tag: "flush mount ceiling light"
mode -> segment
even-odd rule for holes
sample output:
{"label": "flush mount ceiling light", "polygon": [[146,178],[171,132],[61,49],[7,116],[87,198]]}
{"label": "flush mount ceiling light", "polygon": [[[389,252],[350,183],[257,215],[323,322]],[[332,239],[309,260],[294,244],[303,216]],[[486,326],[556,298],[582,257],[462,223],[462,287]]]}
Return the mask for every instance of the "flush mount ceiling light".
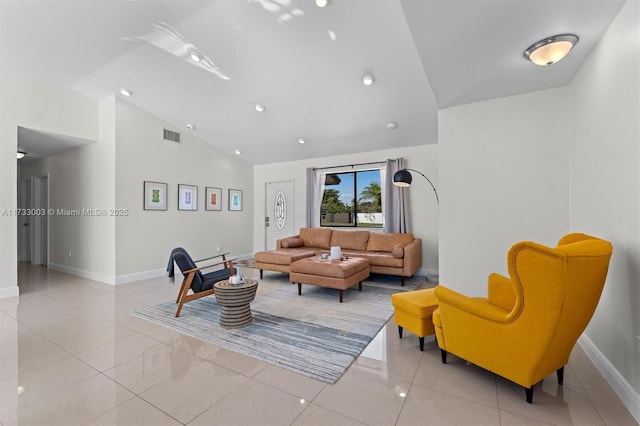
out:
{"label": "flush mount ceiling light", "polygon": [[387,128],[391,130],[393,130],[397,129],[398,125],[396,122],[390,122],[387,124]]}
{"label": "flush mount ceiling light", "polygon": [[190,123],[186,124],[186,127],[190,130],[195,130],[196,128],[196,126]]}
{"label": "flush mount ceiling light", "polygon": [[304,138],[298,138],[298,143],[300,144],[304,144],[306,143],[306,139]]}
{"label": "flush mount ceiling light", "polygon": [[260,104],[255,104],[255,107],[256,111],[261,112],[265,111],[266,107],[264,105]]}
{"label": "flush mount ceiling light", "polygon": [[123,96],[127,96],[128,97],[132,95],[134,93],[129,90],[121,87],[120,92]]}
{"label": "flush mount ceiling light", "polygon": [[241,155],[242,153],[240,150],[236,149],[235,152],[236,155]]}
{"label": "flush mount ceiling light", "polygon": [[196,50],[191,50],[189,53],[189,55],[192,61],[196,62],[200,62],[203,61],[204,57],[202,53]]}
{"label": "flush mount ceiling light", "polygon": [[374,76],[372,75],[367,74],[362,77],[362,82],[365,86],[369,86],[373,84],[374,82]]}
{"label": "flush mount ceiling light", "polygon": [[322,8],[326,7],[330,4],[331,0],[315,0],[315,3],[317,7]]}
{"label": "flush mount ceiling light", "polygon": [[26,153],[22,151],[17,151],[17,158],[18,160],[24,158],[26,155]]}
{"label": "flush mount ceiling light", "polygon": [[566,56],[579,40],[578,36],[571,34],[562,34],[548,37],[535,43],[525,50],[524,55],[525,57],[535,64],[541,66],[549,66],[561,60]]}

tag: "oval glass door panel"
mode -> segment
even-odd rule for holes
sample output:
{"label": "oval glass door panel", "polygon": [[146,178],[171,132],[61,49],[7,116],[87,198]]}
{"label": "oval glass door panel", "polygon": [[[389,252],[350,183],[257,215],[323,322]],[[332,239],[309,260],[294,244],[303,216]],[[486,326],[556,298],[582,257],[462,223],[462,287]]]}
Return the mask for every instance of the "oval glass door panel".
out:
{"label": "oval glass door panel", "polygon": [[274,215],[276,226],[280,229],[284,228],[286,221],[286,201],[283,192],[279,191],[276,195],[274,202]]}

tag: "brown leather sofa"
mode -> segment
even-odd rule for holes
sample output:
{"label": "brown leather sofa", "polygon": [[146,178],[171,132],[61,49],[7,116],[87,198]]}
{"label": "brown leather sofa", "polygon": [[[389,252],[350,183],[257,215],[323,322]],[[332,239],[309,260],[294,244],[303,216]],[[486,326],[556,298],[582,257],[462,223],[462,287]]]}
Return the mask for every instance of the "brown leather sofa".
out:
{"label": "brown leather sofa", "polygon": [[268,270],[289,273],[291,263],[304,258],[329,253],[332,246],[339,246],[344,256],[366,258],[369,262],[370,273],[375,273],[400,276],[402,285],[404,285],[404,278],[413,276],[422,266],[422,260],[421,239],[415,237],[409,233],[390,233],[361,230],[342,230],[327,228],[301,228],[298,235],[277,240],[276,250],[258,252],[255,256],[256,268],[260,269],[261,278],[264,270]]}

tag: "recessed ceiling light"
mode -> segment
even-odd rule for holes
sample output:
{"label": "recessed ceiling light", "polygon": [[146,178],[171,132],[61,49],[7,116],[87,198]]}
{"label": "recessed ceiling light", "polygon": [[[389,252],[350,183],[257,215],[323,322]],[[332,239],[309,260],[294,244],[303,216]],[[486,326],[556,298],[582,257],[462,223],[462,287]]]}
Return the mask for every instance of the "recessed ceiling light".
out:
{"label": "recessed ceiling light", "polygon": [[24,158],[26,155],[26,153],[22,151],[17,151],[17,158],[18,160]]}
{"label": "recessed ceiling light", "polygon": [[190,58],[195,62],[201,62],[204,58],[203,54],[200,52],[196,50],[193,50],[189,52],[189,54]]}
{"label": "recessed ceiling light", "polygon": [[551,65],[563,59],[570,51],[578,41],[579,39],[576,35],[570,34],[562,34],[548,37],[535,43],[525,50],[524,56],[536,65],[545,66]]}
{"label": "recessed ceiling light", "polygon": [[397,129],[398,125],[396,122],[390,122],[387,124],[387,128],[391,130],[393,130]]}
{"label": "recessed ceiling light", "polygon": [[303,144],[307,143],[306,142],[306,139],[304,138],[298,138],[298,143]]}
{"label": "recessed ceiling light", "polygon": [[241,155],[242,153],[240,150],[236,149],[235,152],[236,155]]}
{"label": "recessed ceiling light", "polygon": [[129,90],[121,87],[120,92],[123,96],[127,96],[127,97],[132,95],[134,93]]}
{"label": "recessed ceiling light", "polygon": [[264,105],[260,104],[255,104],[255,107],[256,111],[261,112],[265,111],[266,107]]}
{"label": "recessed ceiling light", "polygon": [[315,3],[317,7],[322,8],[326,7],[330,4],[331,0],[315,0]]}
{"label": "recessed ceiling light", "polygon": [[362,77],[362,82],[365,86],[369,86],[373,84],[374,82],[374,76],[372,75],[367,74]]}
{"label": "recessed ceiling light", "polygon": [[196,126],[190,123],[189,123],[185,125],[187,126],[186,127],[191,130],[195,130]]}

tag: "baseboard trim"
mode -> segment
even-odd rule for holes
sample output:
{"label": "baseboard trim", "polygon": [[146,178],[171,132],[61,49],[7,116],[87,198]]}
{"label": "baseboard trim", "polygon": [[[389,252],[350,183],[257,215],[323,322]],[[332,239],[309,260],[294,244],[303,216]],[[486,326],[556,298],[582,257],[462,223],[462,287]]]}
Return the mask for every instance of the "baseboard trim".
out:
{"label": "baseboard trim", "polygon": [[128,283],[165,276],[167,275],[167,271],[164,269],[156,269],[154,270],[146,271],[129,274],[117,276],[115,282],[116,285],[126,284]]}
{"label": "baseboard trim", "polygon": [[115,276],[104,274],[64,265],[53,263],[49,263],[48,268],[58,271],[81,277],[108,284],[112,285],[116,285],[116,280]]}
{"label": "baseboard trim", "polygon": [[435,269],[421,268],[416,273],[416,275],[425,276],[427,277],[428,281],[433,282],[439,282],[439,270]]}
{"label": "baseboard trim", "polygon": [[15,297],[19,297],[19,287],[17,286],[12,286],[14,287],[0,288],[0,299]]}
{"label": "baseboard trim", "polygon": [[622,401],[625,406],[636,421],[640,424],[640,395],[618,371],[589,338],[586,334],[582,334],[578,341],[585,353]]}

